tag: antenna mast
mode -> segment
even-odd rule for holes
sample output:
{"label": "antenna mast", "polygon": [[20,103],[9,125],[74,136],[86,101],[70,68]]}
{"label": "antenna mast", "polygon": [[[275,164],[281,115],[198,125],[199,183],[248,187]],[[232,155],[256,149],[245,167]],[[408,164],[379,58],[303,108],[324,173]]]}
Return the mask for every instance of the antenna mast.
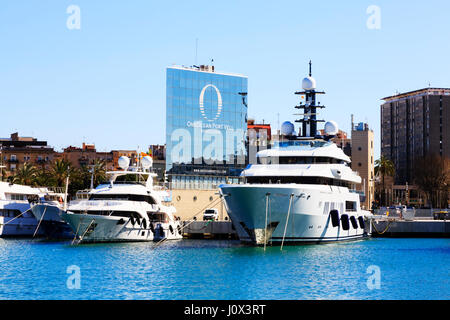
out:
{"label": "antenna mast", "polygon": [[302,102],[294,108],[300,109],[304,109],[303,118],[295,121],[302,123],[302,137],[315,137],[317,133],[317,122],[324,122],[324,120],[317,120],[317,109],[325,108],[325,106],[316,103],[316,94],[325,94],[325,92],[316,91],[316,86],[315,79],[312,78],[312,63],[310,59],[309,66],[309,77],[303,79],[302,83],[303,91],[295,92],[295,94],[300,95],[305,95],[305,104]]}

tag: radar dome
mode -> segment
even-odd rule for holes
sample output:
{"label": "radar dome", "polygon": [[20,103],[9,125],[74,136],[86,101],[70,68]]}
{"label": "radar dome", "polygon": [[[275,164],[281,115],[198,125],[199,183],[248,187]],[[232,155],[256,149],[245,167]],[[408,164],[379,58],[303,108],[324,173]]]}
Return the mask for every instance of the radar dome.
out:
{"label": "radar dome", "polygon": [[142,158],[141,163],[143,168],[147,169],[151,167],[152,167],[153,161],[151,157],[150,156],[146,156]]}
{"label": "radar dome", "polygon": [[130,161],[130,159],[129,158],[125,156],[121,156],[118,160],[118,164],[121,169],[125,170],[129,167]]}
{"label": "radar dome", "polygon": [[305,78],[302,81],[302,88],[305,90],[312,90],[316,89],[316,80],[310,76]]}
{"label": "radar dome", "polygon": [[284,121],[281,127],[281,134],[284,135],[293,135],[295,133],[295,129],[294,124],[288,121]]}
{"label": "radar dome", "polygon": [[334,121],[330,121],[326,122],[324,127],[324,131],[326,135],[337,135],[338,133],[338,126],[336,122]]}

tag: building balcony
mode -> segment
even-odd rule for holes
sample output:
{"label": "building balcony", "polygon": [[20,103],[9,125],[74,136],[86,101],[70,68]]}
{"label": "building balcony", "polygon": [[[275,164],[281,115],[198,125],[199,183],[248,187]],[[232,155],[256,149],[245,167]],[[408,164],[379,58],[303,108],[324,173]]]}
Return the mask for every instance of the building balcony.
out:
{"label": "building balcony", "polygon": [[19,160],[17,159],[10,159],[9,158],[8,163],[19,163]]}

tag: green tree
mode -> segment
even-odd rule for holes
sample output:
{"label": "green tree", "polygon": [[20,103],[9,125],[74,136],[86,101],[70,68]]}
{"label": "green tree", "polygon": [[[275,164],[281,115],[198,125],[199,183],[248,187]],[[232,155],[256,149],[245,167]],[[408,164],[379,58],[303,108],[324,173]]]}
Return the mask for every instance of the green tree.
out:
{"label": "green tree", "polygon": [[35,180],[37,171],[35,167],[26,161],[17,171],[12,180],[13,182],[14,183],[24,185],[28,185],[30,186],[35,185]]}
{"label": "green tree", "polygon": [[53,181],[52,177],[51,172],[44,167],[43,167],[39,169],[36,169],[35,182],[34,184],[37,186],[42,186],[44,187],[53,186]]}
{"label": "green tree", "polygon": [[96,159],[90,169],[90,172],[92,176],[93,183],[93,187],[95,187],[98,185],[107,181],[106,174],[106,163],[104,160]]}
{"label": "green tree", "polygon": [[393,162],[385,157],[386,156],[381,156],[381,158],[375,161],[375,175],[381,175],[382,179],[382,184],[381,201],[381,205],[384,206],[386,205],[386,201],[385,196],[386,195],[385,188],[385,177],[388,176],[394,177],[395,173],[395,168]]}
{"label": "green tree", "polygon": [[54,162],[51,169],[51,173],[54,186],[59,187],[64,187],[65,185],[68,174],[70,174],[70,162],[64,159],[58,159],[54,161]]}
{"label": "green tree", "polygon": [[414,169],[415,184],[425,193],[432,207],[447,206],[448,189],[450,184],[450,159],[442,157],[438,155],[428,155],[424,157],[416,159]]}

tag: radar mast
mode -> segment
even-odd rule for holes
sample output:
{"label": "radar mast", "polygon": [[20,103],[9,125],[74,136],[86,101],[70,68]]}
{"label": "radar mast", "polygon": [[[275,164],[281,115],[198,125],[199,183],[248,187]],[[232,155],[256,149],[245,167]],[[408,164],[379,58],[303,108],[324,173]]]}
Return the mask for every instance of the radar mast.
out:
{"label": "radar mast", "polygon": [[294,107],[298,109],[303,109],[303,118],[295,121],[302,123],[302,129],[301,136],[314,138],[317,134],[317,122],[326,122],[323,120],[317,120],[317,109],[325,108],[326,107],[316,103],[316,94],[326,94],[322,91],[316,91],[316,82],[312,75],[312,63],[310,60],[309,65],[309,76],[303,79],[302,83],[302,87],[303,91],[295,92],[296,95],[305,95],[305,104],[301,101],[299,105]]}

